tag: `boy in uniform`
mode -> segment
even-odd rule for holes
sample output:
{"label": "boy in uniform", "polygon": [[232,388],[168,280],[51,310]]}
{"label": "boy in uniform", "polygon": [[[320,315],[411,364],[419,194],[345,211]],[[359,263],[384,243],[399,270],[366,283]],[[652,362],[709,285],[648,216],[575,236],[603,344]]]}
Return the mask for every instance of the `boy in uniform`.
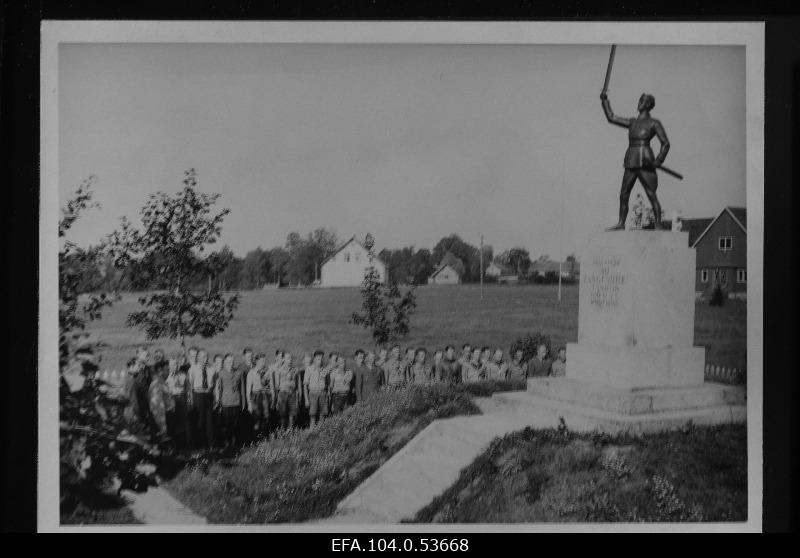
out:
{"label": "boy in uniform", "polygon": [[299,374],[297,369],[293,365],[293,358],[290,352],[285,352],[282,367],[277,369],[275,382],[276,404],[283,428],[290,428],[294,427],[297,417],[299,393],[298,392]]}
{"label": "boy in uniform", "polygon": [[414,384],[421,385],[428,385],[431,381],[431,367],[426,362],[427,353],[426,349],[419,347],[414,354],[414,359],[409,369],[409,378]]}
{"label": "boy in uniform", "polygon": [[522,360],[524,353],[522,349],[517,349],[514,353],[512,362],[508,365],[508,371],[507,375],[509,380],[514,381],[522,381],[526,379],[528,375],[528,364]]}
{"label": "boy in uniform", "polygon": [[565,376],[566,370],[566,348],[562,346],[558,351],[558,356],[556,360],[552,362],[551,369],[551,376]]}
{"label": "boy in uniform", "polygon": [[476,347],[473,351],[470,359],[463,368],[462,373],[462,381],[465,383],[477,382],[483,379],[484,373],[483,367],[481,362],[482,350]]}
{"label": "boy in uniform", "polygon": [[342,356],[337,356],[335,365],[330,374],[330,382],[329,380],[331,399],[331,414],[341,413],[347,407],[349,398],[353,383],[353,372],[345,367],[345,360]]}
{"label": "boy in uniform", "polygon": [[195,417],[197,430],[205,439],[206,446],[210,449],[213,445],[214,431],[213,408],[213,395],[216,378],[213,368],[208,365],[208,353],[204,350],[198,350],[196,362],[191,365],[188,374],[191,391],[189,391],[191,402]]}
{"label": "boy in uniform", "polygon": [[530,361],[528,370],[531,377],[548,376],[551,374],[551,360],[547,358],[547,346],[543,343],[537,347],[537,354]]}
{"label": "boy in uniform", "polygon": [[254,423],[254,431],[258,434],[262,434],[266,432],[269,422],[270,409],[271,405],[270,380],[266,373],[266,355],[262,353],[257,356],[253,365],[247,375],[245,397],[247,401],[248,411]]}
{"label": "boy in uniform", "polygon": [[312,428],[316,425],[318,421],[323,419],[328,415],[327,386],[327,376],[322,366],[322,360],[324,353],[318,350],[314,352],[312,362],[306,369],[303,382],[304,387],[305,403],[308,409]]}
{"label": "boy in uniform", "polygon": [[398,345],[392,347],[387,360],[384,364],[385,385],[395,388],[401,387],[405,382],[405,372],[403,364],[400,360],[400,349]]}
{"label": "boy in uniform", "polygon": [[242,403],[241,382],[241,373],[239,368],[234,366],[234,355],[228,352],[223,358],[222,366],[218,373],[219,377],[217,384],[217,405],[220,411],[223,439],[226,446],[235,445],[238,440],[238,429]]}

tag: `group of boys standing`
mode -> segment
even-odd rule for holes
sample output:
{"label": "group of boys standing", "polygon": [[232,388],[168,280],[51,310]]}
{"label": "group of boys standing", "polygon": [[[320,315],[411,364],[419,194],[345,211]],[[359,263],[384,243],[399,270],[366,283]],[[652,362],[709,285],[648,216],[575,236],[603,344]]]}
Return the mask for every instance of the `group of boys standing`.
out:
{"label": "group of boys standing", "polygon": [[210,448],[220,441],[226,447],[268,434],[276,427],[290,428],[298,425],[301,411],[306,410],[311,428],[330,414],[339,413],[355,402],[366,400],[383,388],[397,389],[411,384],[466,383],[484,380],[522,380],[532,376],[563,375],[565,368],[565,348],[560,349],[556,360],[547,359],[547,345],[538,346],[536,356],[523,362],[523,350],[516,350],[509,362],[504,359],[502,350],[464,344],[458,358],[452,345],[434,352],[433,361],[429,365],[426,348],[408,348],[402,356],[398,344],[376,352],[356,349],[350,366],[338,352],[329,353],[326,360],[322,350],[304,356],[301,366],[297,366],[290,351],[277,350],[271,363],[267,365],[267,356],[245,347],[239,364],[232,353],[215,355],[211,360],[206,350],[196,347],[167,360],[161,350],[155,351],[151,360],[147,348],[141,347],[128,363],[128,383],[126,391],[130,416],[146,423],[159,437],[170,438],[183,445],[201,444]]}

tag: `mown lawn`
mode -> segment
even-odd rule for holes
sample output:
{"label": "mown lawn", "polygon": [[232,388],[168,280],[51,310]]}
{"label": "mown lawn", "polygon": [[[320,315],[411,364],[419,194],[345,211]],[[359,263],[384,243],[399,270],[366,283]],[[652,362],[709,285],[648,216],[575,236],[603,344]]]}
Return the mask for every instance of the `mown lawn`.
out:
{"label": "mown lawn", "polygon": [[[460,345],[465,342],[508,349],[513,339],[530,333],[541,332],[549,335],[556,346],[577,340],[578,304],[578,287],[573,285],[564,287],[561,305],[557,300],[557,287],[548,285],[502,286],[488,284],[482,301],[478,285],[418,287],[418,306],[411,323],[411,335],[402,342],[410,346],[442,347],[448,344]],[[241,292],[241,304],[226,332],[210,340],[195,339],[190,341],[205,346],[212,354],[232,352],[238,356],[246,345],[270,354],[279,346],[300,355],[318,348],[327,352],[337,350],[349,355],[358,347],[372,347],[370,335],[364,330],[348,323],[350,315],[361,308],[359,288],[336,289],[274,290]],[[706,361],[718,365],[744,368],[746,363],[746,301],[728,301],[724,307],[710,307],[706,301],[696,303],[695,345],[707,347]],[[103,319],[91,324],[91,331],[107,346],[102,352],[101,369],[120,370],[134,353],[136,345],[145,341],[142,333],[125,325],[126,316],[138,307],[136,294],[126,294],[112,308],[104,311]],[[169,352],[177,350],[177,343],[163,340],[149,345]]]}
{"label": "mown lawn", "polygon": [[416,515],[414,522],[472,523],[557,522],[673,522],[696,521],[747,521],[747,476],[746,425],[726,425],[711,427],[695,427],[637,438],[625,436],[579,435],[563,429],[538,430],[526,429],[497,440],[462,473],[454,485]]}
{"label": "mown lawn", "polygon": [[475,395],[488,395],[497,390],[523,389],[525,385],[506,382],[482,382],[465,386],[447,386],[439,385],[381,392],[369,401],[352,406],[343,413],[329,418],[313,430],[283,431],[277,439],[265,441],[243,450],[236,458],[208,463],[198,463],[182,471],[163,486],[191,509],[215,524],[300,522],[332,515],[338,503],[428,424],[436,419],[479,413],[471,398]]}

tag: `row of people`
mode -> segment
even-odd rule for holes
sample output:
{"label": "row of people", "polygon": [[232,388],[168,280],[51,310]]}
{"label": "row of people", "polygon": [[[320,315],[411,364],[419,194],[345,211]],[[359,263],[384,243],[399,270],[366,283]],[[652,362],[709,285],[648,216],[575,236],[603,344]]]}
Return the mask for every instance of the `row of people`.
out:
{"label": "row of people", "polygon": [[159,349],[150,360],[148,349],[142,346],[128,364],[128,394],[130,415],[151,426],[158,435],[181,439],[188,445],[199,439],[209,448],[219,439],[226,445],[245,441],[251,434],[264,435],[278,425],[288,429],[295,426],[304,410],[312,427],[331,413],[339,413],[352,403],[367,399],[384,387],[399,388],[409,384],[464,383],[485,380],[523,380],[528,377],[565,374],[566,351],[561,347],[555,360],[547,359],[547,345],[541,344],[531,361],[523,361],[523,350],[516,350],[510,361],[506,361],[502,350],[464,344],[458,358],[452,345],[434,352],[431,364],[425,348],[408,348],[402,357],[399,345],[373,352],[359,349],[353,355],[351,365],[337,352],[329,353],[326,360],[322,350],[303,357],[301,366],[297,366],[292,353],[277,349],[271,363],[267,365],[267,355],[245,348],[238,364],[233,354],[215,355],[211,358],[206,350],[196,347],[167,360]]}

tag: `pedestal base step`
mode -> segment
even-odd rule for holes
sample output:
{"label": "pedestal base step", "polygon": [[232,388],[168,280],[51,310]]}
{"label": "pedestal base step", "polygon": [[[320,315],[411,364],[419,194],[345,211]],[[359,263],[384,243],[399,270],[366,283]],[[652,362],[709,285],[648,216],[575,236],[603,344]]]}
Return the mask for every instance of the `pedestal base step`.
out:
{"label": "pedestal base step", "polygon": [[598,431],[614,434],[624,432],[636,435],[680,428],[689,423],[710,425],[746,421],[745,393],[743,388],[708,383],[694,388],[668,388],[633,390],[624,390],[562,378],[539,378],[528,381],[528,392],[497,393],[493,397],[498,404],[510,407],[518,414],[530,413],[539,416],[545,411],[563,418],[569,428],[578,431]]}

